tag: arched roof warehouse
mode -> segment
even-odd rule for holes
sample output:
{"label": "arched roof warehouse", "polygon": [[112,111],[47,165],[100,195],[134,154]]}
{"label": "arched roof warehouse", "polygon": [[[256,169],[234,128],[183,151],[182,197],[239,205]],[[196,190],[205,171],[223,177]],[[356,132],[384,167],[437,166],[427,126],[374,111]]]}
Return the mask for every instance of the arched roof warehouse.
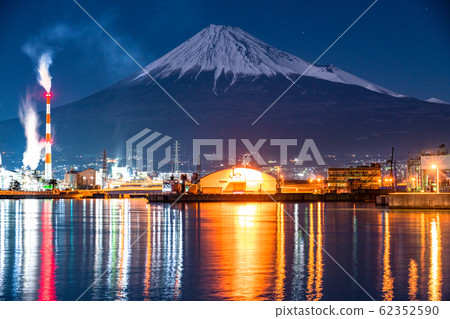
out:
{"label": "arched roof warehouse", "polygon": [[229,168],[212,173],[201,178],[200,183],[200,189],[203,194],[224,194],[241,193],[256,194],[260,193],[263,194],[268,193],[273,195],[276,191],[276,187],[277,183],[276,178],[272,176],[254,169],[246,168]]}

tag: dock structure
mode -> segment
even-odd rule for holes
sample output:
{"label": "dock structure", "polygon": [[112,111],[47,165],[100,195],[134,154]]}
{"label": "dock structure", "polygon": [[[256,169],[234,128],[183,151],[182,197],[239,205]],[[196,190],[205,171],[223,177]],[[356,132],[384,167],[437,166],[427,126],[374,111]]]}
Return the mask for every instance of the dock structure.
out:
{"label": "dock structure", "polygon": [[124,190],[109,189],[105,190],[50,191],[31,192],[21,191],[0,191],[0,199],[62,199],[66,198],[73,199],[96,198],[144,198],[151,202],[165,202],[169,203],[178,202],[246,202],[263,202],[267,201],[294,202],[308,202],[312,201],[335,202],[363,202],[361,201],[371,202],[375,202],[376,193],[358,193],[354,194],[348,193],[343,193],[339,194],[333,193],[316,194],[308,193],[277,193],[273,194],[261,193],[248,194],[243,193],[225,194],[190,194],[164,193],[150,189],[130,189]]}
{"label": "dock structure", "polygon": [[390,193],[389,196],[389,208],[402,209],[445,209],[450,210],[450,193]]}
{"label": "dock structure", "polygon": [[374,202],[375,200],[376,194],[366,193],[353,194],[347,193],[338,194],[334,193],[314,194],[310,193],[283,193],[267,194],[261,193],[259,194],[186,194],[182,196],[178,194],[149,194],[147,198],[149,202],[165,202],[169,203],[177,201],[178,202],[269,202],[273,201],[280,202],[342,202]]}

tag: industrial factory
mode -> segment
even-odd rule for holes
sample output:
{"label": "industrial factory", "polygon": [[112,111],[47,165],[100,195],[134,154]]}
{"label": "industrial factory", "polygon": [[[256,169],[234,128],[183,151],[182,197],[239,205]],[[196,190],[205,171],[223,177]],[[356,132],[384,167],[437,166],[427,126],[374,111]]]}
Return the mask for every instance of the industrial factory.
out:
{"label": "industrial factory", "polygon": [[[251,167],[246,163],[218,169],[214,171],[202,171],[199,164],[196,172],[180,171],[180,143],[175,141],[173,159],[170,153],[170,147],[166,148],[165,158],[159,163],[172,163],[172,173],[157,173],[150,169],[154,163],[153,152],[156,147],[165,143],[171,138],[165,135],[154,145],[150,144],[160,133],[145,129],[126,142],[126,166],[119,166],[120,159],[116,159],[109,168],[105,149],[101,167],[72,167],[66,170],[63,180],[54,179],[52,160],[51,81],[49,70],[52,61],[48,54],[43,54],[39,60],[38,70],[38,82],[45,90],[45,139],[40,140],[38,132],[38,117],[33,103],[28,96],[20,114],[27,143],[23,158],[23,167],[19,170],[14,171],[4,168],[0,153],[0,191],[0,195],[7,196],[20,193],[20,196],[26,196],[29,191],[38,195],[100,197],[121,196],[132,196],[143,197],[152,194],[177,194],[215,196],[239,194],[245,195],[308,194],[350,194],[362,192],[375,195],[392,191],[427,192],[449,192],[450,156],[446,147],[442,144],[437,150],[425,151],[407,161],[406,178],[399,178],[395,165],[393,148],[391,159],[384,163],[372,162],[368,164],[342,167],[329,167],[324,175],[313,173],[306,179],[292,178],[293,174],[284,174],[286,167],[277,166]],[[42,157],[45,163],[43,172],[36,170]],[[143,159],[147,152],[147,165]]]}
{"label": "industrial factory", "polygon": [[[22,168],[18,171],[12,171],[4,168],[0,156],[0,190],[15,190],[38,191],[55,188],[57,185],[57,181],[53,179],[52,160],[52,141],[51,118],[51,76],[49,72],[49,68],[52,62],[51,56],[48,52],[41,55],[38,62],[37,71],[37,78],[38,82],[45,90],[46,109],[45,130],[45,140],[40,140],[38,131],[39,121],[34,102],[31,95],[27,93],[26,98],[22,102],[19,113],[19,117],[24,129],[26,140],[26,149],[23,155]],[[38,165],[44,153],[45,163],[44,174],[37,170]]]}

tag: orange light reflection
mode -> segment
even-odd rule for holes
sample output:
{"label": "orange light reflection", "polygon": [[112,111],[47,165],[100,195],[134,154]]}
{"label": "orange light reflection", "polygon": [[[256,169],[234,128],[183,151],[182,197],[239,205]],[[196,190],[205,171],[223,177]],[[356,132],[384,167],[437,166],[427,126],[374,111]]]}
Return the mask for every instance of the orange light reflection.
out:
{"label": "orange light reflection", "polygon": [[440,301],[442,297],[442,291],[441,293],[442,283],[442,274],[441,253],[442,249],[441,242],[441,232],[440,225],[439,214],[437,214],[435,219],[432,220],[431,225],[431,247],[430,262],[429,285],[429,291],[428,293],[430,301]]}
{"label": "orange light reflection", "polygon": [[418,273],[418,269],[417,264],[415,260],[411,259],[409,265],[409,274],[408,278],[409,292],[409,300],[412,301],[417,301],[418,283],[418,277],[419,279]]}
{"label": "orange light reflection", "polygon": [[286,265],[285,256],[285,246],[284,213],[284,204],[277,204],[277,243],[276,272],[276,276],[275,293],[276,297],[275,300],[279,301],[284,299],[284,285],[286,276],[285,271],[285,263]]}
{"label": "orange light reflection", "polygon": [[384,234],[384,242],[383,265],[383,269],[382,296],[384,301],[389,301],[393,300],[394,294],[393,290],[394,288],[394,279],[392,275],[390,263],[390,236],[389,213],[386,212],[384,216],[385,216],[385,221],[384,225],[385,229]]}
{"label": "orange light reflection", "polygon": [[152,258],[151,251],[152,253],[151,242],[151,235],[152,231],[151,226],[151,206],[147,204],[147,229],[146,252],[145,274],[144,283],[144,298],[146,301],[150,300],[151,277],[151,266]]}

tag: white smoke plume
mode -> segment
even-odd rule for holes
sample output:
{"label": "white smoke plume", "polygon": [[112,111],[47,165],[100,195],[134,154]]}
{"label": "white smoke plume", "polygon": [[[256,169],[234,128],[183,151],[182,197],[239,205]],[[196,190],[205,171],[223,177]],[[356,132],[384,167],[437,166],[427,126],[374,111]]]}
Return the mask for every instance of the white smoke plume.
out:
{"label": "white smoke plume", "polygon": [[19,116],[22,126],[24,127],[26,140],[26,150],[23,155],[23,164],[25,168],[29,167],[31,170],[35,170],[39,164],[41,157],[41,152],[45,144],[41,141],[38,133],[39,119],[36,110],[35,104],[32,100],[30,94],[27,94],[25,100],[22,100],[19,109]]}
{"label": "white smoke plume", "polygon": [[37,68],[38,76],[38,81],[41,86],[45,89],[47,93],[50,92],[51,86],[51,80],[52,78],[49,72],[49,68],[52,62],[51,54],[50,52],[46,52],[40,56],[38,63],[38,70]]}

